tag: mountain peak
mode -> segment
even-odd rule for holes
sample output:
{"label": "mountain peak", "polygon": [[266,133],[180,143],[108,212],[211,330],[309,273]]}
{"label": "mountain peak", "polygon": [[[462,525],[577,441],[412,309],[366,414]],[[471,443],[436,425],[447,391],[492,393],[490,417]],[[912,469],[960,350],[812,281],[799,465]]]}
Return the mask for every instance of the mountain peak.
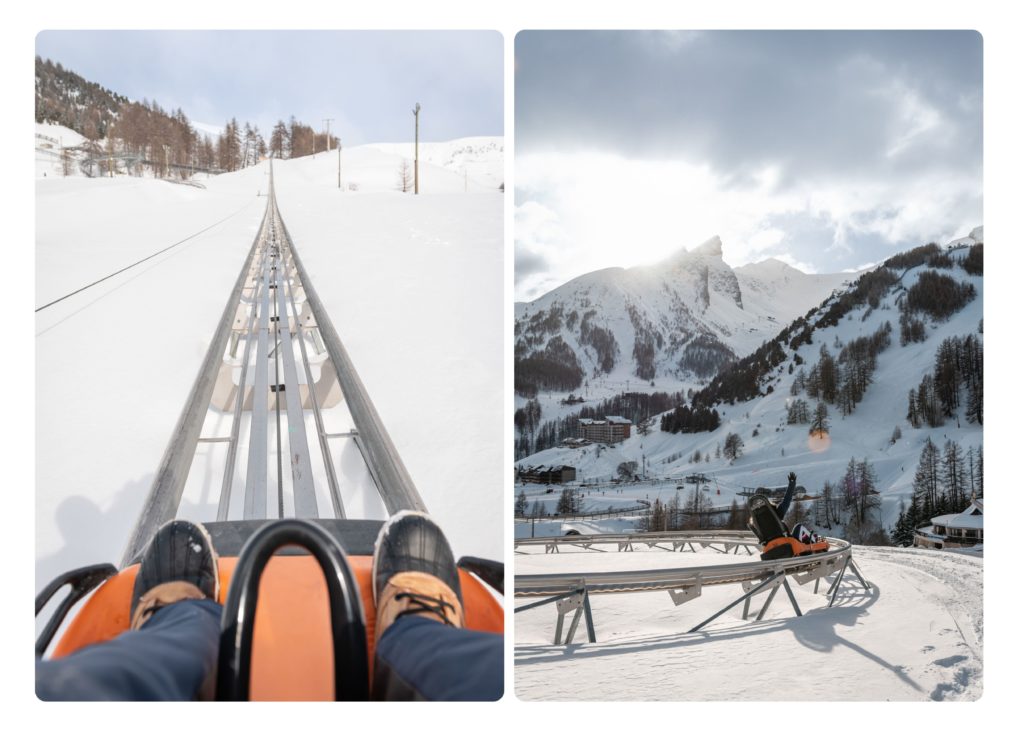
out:
{"label": "mountain peak", "polygon": [[716,235],[711,238],[689,252],[695,255],[715,256],[720,257],[723,255],[722,241],[719,236]]}

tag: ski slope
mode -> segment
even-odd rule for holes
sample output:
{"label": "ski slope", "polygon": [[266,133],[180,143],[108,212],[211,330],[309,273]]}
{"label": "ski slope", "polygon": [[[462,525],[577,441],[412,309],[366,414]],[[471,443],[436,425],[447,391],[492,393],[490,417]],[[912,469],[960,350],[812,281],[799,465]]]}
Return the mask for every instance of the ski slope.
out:
{"label": "ski slope", "polygon": [[[203,188],[145,178],[36,177],[36,308],[172,244],[180,246],[35,314],[36,381],[36,590],[63,570],[119,559],[234,282],[256,234],[265,205],[267,163],[235,173],[196,178]],[[279,207],[336,328],[429,510],[446,530],[456,553],[501,559],[502,456],[503,429],[501,420],[502,194],[496,190],[466,192],[461,173],[422,163],[420,197],[394,190],[401,157],[364,146],[342,152],[343,189],[337,188],[337,154],[331,153],[274,165]],[[203,520],[204,498],[182,505]]]}
{"label": "ski slope", "polygon": [[[598,642],[587,644],[582,625],[572,646],[552,646],[556,614],[552,605],[515,614],[515,690],[525,700],[848,701],[974,701],[983,694],[982,559],[953,552],[857,546],[853,559],[872,588],[866,593],[853,576],[845,577],[834,606],[829,610],[823,593],[813,594],[813,584],[792,587],[804,615],[796,618],[784,594],[778,594],[761,622],[740,620],[739,606],[695,634],[684,633],[743,594],[738,585],[705,588],[702,596],[677,608],[665,592],[599,595],[590,597]],[[517,554],[517,573],[644,569],[741,561],[743,556],[725,559],[717,553],[675,553],[652,550],[627,553],[569,553],[565,547],[559,555]],[[752,610],[756,612],[765,596],[761,594]],[[534,599],[516,599],[517,607]]]}

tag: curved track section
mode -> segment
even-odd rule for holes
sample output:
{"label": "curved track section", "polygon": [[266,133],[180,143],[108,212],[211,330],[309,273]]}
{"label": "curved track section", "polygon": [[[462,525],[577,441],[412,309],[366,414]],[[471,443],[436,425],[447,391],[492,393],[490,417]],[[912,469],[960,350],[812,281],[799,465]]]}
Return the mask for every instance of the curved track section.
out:
{"label": "curved track section", "polygon": [[[845,540],[829,538],[830,549],[826,552],[811,556],[767,561],[755,560],[711,566],[683,566],[671,569],[520,575],[515,575],[515,595],[523,597],[551,596],[584,588],[591,594],[670,590],[702,585],[759,582],[777,572],[814,579],[837,571],[852,555],[851,545]],[[620,535],[577,535],[517,540],[515,546],[544,546],[547,553],[558,553],[562,547],[573,547],[593,551],[608,551],[604,547],[615,546],[618,552],[633,551],[634,546],[660,547],[669,551],[696,551],[696,546],[726,554],[736,554],[741,550],[752,556],[759,546],[753,534],[746,532],[664,532]]]}
{"label": "curved track section", "polygon": [[[762,618],[780,588],[784,589],[797,616],[803,615],[788,583],[791,576],[799,585],[814,582],[816,593],[821,580],[833,576],[826,594],[831,608],[847,570],[852,570],[866,590],[870,588],[853,562],[852,546],[845,540],[829,538],[830,548],[825,552],[803,557],[764,561],[757,559],[719,565],[683,566],[664,569],[640,569],[610,572],[582,572],[515,575],[515,597],[544,599],[515,608],[516,613],[553,603],[558,611],[554,644],[562,643],[563,618],[570,613],[574,615],[564,643],[571,642],[580,619],[584,614],[589,641],[597,641],[589,601],[590,594],[629,593],[667,591],[677,606],[699,597],[704,586],[740,584],[745,592],[739,598],[690,630],[697,631],[740,603],[744,603],[743,618],[747,617],[751,600],[758,593],[767,591],[768,597],[757,617]],[[638,547],[658,548],[670,552],[697,551],[697,547],[714,550],[724,555],[738,555],[742,549],[749,557],[761,549],[756,538],[750,532],[692,532],[681,531],[634,534],[577,535],[516,540],[517,553],[522,553],[520,547],[543,546],[545,554],[558,554],[564,546],[590,552],[632,552]]]}

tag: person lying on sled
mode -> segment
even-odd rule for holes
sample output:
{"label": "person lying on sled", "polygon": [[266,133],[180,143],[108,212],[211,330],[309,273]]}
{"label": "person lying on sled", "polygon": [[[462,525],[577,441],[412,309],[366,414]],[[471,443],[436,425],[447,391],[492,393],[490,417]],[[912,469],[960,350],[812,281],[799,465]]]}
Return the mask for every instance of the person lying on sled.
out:
{"label": "person lying on sled", "polygon": [[[790,472],[788,478],[788,486],[784,498],[775,508],[777,514],[780,521],[784,520],[794,496],[796,487],[796,473]],[[802,523],[797,523],[791,531],[790,536],[796,539],[803,544],[813,544],[823,540],[824,538],[813,531]]]}

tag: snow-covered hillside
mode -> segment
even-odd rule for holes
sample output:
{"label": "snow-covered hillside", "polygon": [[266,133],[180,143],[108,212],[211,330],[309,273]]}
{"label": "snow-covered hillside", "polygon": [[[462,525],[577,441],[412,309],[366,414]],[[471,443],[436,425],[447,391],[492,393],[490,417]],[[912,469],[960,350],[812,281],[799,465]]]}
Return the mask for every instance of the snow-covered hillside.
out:
{"label": "snow-covered hillside", "polygon": [[[61,149],[75,147],[82,145],[86,139],[78,133],[64,126],[48,123],[35,123],[35,174],[36,178],[63,176],[64,168],[62,164]],[[69,175],[75,176],[79,175],[78,165],[70,166]]]}
{"label": "snow-covered hillside", "polygon": [[[941,448],[948,439],[957,442],[965,450],[983,445],[982,427],[968,421],[963,407],[941,427],[914,427],[907,421],[908,391],[917,388],[925,374],[934,371],[936,350],[945,338],[980,335],[985,280],[956,266],[942,272],[974,287],[977,296],[947,320],[927,320],[926,340],[901,346],[897,303],[928,266],[910,269],[874,309],[866,304],[855,308],[834,326],[814,329],[812,344],[802,344],[795,352],[786,346],[786,358],[761,385],[762,395],[748,401],[716,406],[723,422],[716,431],[677,435],[661,431],[657,420],[647,437],[636,432],[626,441],[609,447],[551,448],[519,460],[519,466],[562,464],[575,466],[583,482],[611,481],[621,462],[634,461],[653,482],[604,488],[603,494],[615,493],[618,501],[672,499],[678,480],[692,473],[704,473],[714,478],[710,485],[713,505],[728,505],[744,487],[785,485],[787,473],[792,469],[810,493],[817,493],[827,481],[838,482],[851,458],[870,461],[876,472],[882,503],[878,521],[887,529],[895,522],[901,501],[908,501],[922,447],[928,438]],[[864,397],[849,416],[843,417],[835,406],[829,406],[831,428],[827,442],[811,441],[807,424],[786,424],[789,404],[806,394],[791,395],[791,388],[800,371],[816,363],[823,345],[836,356],[840,347],[857,338],[872,335],[888,321],[893,327],[890,346],[877,355],[877,367]],[[718,453],[729,433],[738,433],[744,444],[741,457],[731,462]],[[982,241],[983,231],[979,227],[971,237],[958,240],[950,253],[955,260],[964,256],[969,245]],[[526,486],[530,504],[546,489]],[[707,458],[708,462],[690,462],[697,451]],[[595,503],[601,503],[600,489],[590,492]],[[548,419],[546,405],[540,421]],[[683,498],[692,485],[679,491]],[[892,442],[895,428],[901,436]],[[829,303],[815,314],[824,314]]]}
{"label": "snow-covered hillside", "polygon": [[[228,174],[199,178],[205,189],[146,178],[36,177],[36,307],[179,241],[181,246],[36,314],[36,587],[63,571],[94,562],[118,562],[167,442],[264,213],[267,164]],[[457,553],[502,559],[502,437],[502,194],[482,186],[465,193],[462,173],[422,163],[423,194],[417,197],[395,191],[399,157],[365,145],[342,151],[343,189],[338,190],[336,153],[274,163],[276,190],[281,212],[331,318],[429,510],[440,520]],[[208,518],[210,482],[185,502],[181,515]],[[444,417],[445,432],[438,432],[438,417]]]}
{"label": "snow-covered hillside", "polygon": [[[628,390],[642,390],[653,382],[658,390],[680,390],[699,385],[728,360],[748,354],[798,316],[817,305],[856,274],[806,274],[775,259],[734,269],[723,260],[722,241],[716,236],[695,249],[683,250],[661,263],[628,269],[610,268],[583,275],[528,303],[516,303],[516,360],[551,354],[561,342],[567,347],[553,360],[569,365],[574,357],[585,385],[577,391],[595,399]],[[557,404],[544,406],[548,418],[559,412]],[[518,396],[517,406],[526,401]]]}
{"label": "snow-covered hillside", "polygon": [[[852,574],[845,577],[833,608],[828,609],[823,587],[815,595],[812,584],[791,586],[804,615],[796,618],[784,593],[776,596],[763,621],[741,620],[739,606],[695,634],[685,632],[743,594],[738,585],[704,587],[701,597],[677,607],[665,592],[599,595],[590,597],[598,642],[588,644],[582,624],[571,647],[551,645],[556,617],[553,605],[516,614],[515,691],[524,700],[876,701],[978,700],[983,691],[982,560],[963,553],[855,546],[854,561],[872,588],[866,592]],[[723,564],[723,556],[715,553],[673,553],[656,549],[623,553],[567,552],[547,555],[539,553],[516,555],[517,572],[623,570]],[[752,608],[756,615],[766,596],[761,594]],[[794,732],[804,728],[794,711]],[[516,599],[517,607],[533,599]],[[726,562],[743,560],[731,555]]]}
{"label": "snow-covered hillside", "polygon": [[[497,189],[504,184],[504,143],[501,137],[468,137],[445,142],[420,142],[419,151],[421,166],[425,163],[459,173],[464,188],[473,191],[478,188]],[[411,163],[415,155],[414,143],[380,143],[368,145],[382,152],[394,155]],[[421,186],[428,187],[427,181],[421,179]]]}

